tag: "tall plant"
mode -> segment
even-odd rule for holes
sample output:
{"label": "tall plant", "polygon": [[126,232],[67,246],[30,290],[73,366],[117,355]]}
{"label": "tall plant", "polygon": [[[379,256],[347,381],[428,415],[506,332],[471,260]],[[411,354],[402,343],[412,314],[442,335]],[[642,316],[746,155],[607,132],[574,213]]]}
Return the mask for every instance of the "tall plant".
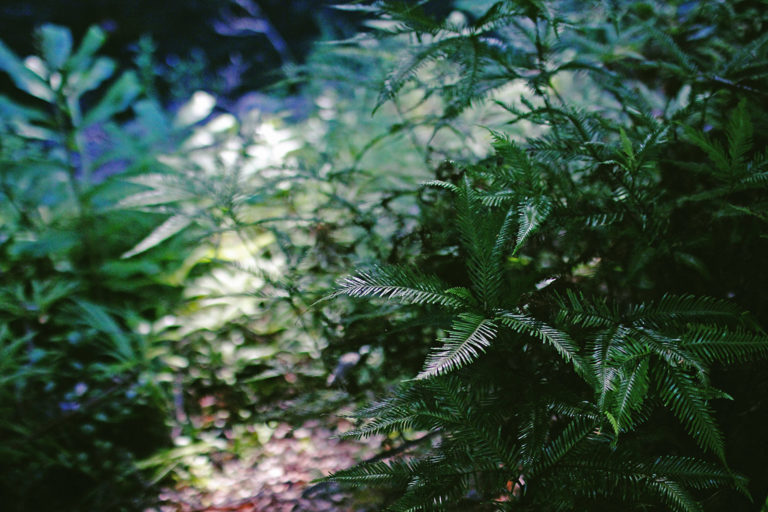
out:
{"label": "tall plant", "polygon": [[2,372],[0,379],[0,470],[3,507],[11,511],[53,507],[58,510],[121,510],[141,508],[149,482],[134,463],[167,443],[164,391],[155,379],[161,353],[146,334],[145,325],[163,312],[164,302],[179,293],[157,277],[179,262],[161,257],[131,264],[120,262],[118,258],[158,222],[157,217],[137,212],[117,211],[115,207],[126,185],[114,177],[121,173],[140,172],[154,161],[148,152],[124,150],[139,138],[128,132],[118,118],[131,108],[149,107],[134,71],[117,74],[114,62],[97,54],[106,37],[101,28],[91,28],[76,47],[68,29],[46,24],[36,32],[39,54],[22,59],[0,42],[0,68],[17,88],[10,97],[0,96],[0,270],[0,344]]}
{"label": "tall plant", "polygon": [[[615,510],[618,500],[622,509],[719,510],[721,489],[729,487],[762,500],[767,482],[758,477],[752,486],[729,463],[727,447],[735,441],[720,428],[718,405],[731,396],[718,388],[722,367],[768,355],[759,261],[766,256],[764,200],[767,172],[763,130],[768,120],[761,83],[768,60],[768,38],[754,30],[754,22],[726,3],[605,2],[587,7],[569,2],[505,1],[437,21],[424,13],[422,3],[375,2],[358,7],[383,17],[389,35],[412,34],[416,49],[387,79],[380,104],[409,89],[443,97],[445,106],[438,129],[475,104],[491,101],[509,114],[509,130],[491,133],[493,154],[480,162],[452,163],[453,173],[425,184],[439,200],[424,222],[433,237],[458,246],[456,258],[447,264],[443,252],[417,255],[418,266],[370,266],[341,281],[335,295],[389,300],[420,306],[442,331],[420,373],[356,415],[362,423],[347,436],[427,432],[422,449],[404,457],[362,465],[331,475],[331,480],[394,487],[401,492],[387,510]],[[447,322],[432,313],[437,307],[449,314]],[[523,91],[518,98],[508,98],[510,91]],[[737,240],[748,250],[731,248]]]}

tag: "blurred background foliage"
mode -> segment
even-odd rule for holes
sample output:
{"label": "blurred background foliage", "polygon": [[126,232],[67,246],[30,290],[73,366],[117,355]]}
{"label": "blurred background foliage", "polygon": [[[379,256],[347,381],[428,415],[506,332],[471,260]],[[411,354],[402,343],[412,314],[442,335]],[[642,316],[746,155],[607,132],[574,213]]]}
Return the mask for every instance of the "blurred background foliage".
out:
{"label": "blurred background foliage", "polygon": [[[178,480],[204,487],[220,453],[241,451],[268,441],[277,421],[333,420],[335,413],[372,398],[419,371],[435,336],[451,322],[440,310],[324,297],[353,269],[380,263],[417,265],[441,277],[465,276],[448,196],[418,185],[434,178],[456,183],[466,163],[494,161],[489,128],[520,139],[546,133],[535,121],[510,124],[509,102],[531,91],[524,81],[487,80],[488,100],[463,101],[453,62],[437,60],[415,74],[406,72],[396,91],[381,87],[409,57],[414,36],[378,37],[378,31],[393,29],[392,20],[374,19],[365,10],[333,9],[321,1],[133,2],[39,0],[2,2],[0,14],[0,384],[0,500],[11,510],[140,510],[154,503],[158,485]],[[726,211],[719,229],[732,232],[732,247],[722,252],[708,246],[643,274],[600,268],[608,281],[651,291],[664,284],[672,292],[729,294],[737,286],[736,301],[755,312],[767,311],[759,287],[745,284],[765,253],[760,215],[748,231],[730,231]],[[728,66],[738,67],[722,49],[740,47],[759,38],[768,22],[761,2],[622,2],[623,8],[654,21],[696,59],[717,59],[729,81]],[[685,108],[692,92],[679,77],[680,68],[631,66],[642,98],[662,112]],[[633,40],[613,40],[609,22],[593,27],[585,10],[583,38],[567,41],[572,49],[609,67],[625,68],[641,49]],[[750,395],[767,389],[758,367],[742,375],[727,374],[740,396],[727,418],[766,416],[766,406]],[[426,2],[426,15],[460,24],[477,20],[493,1]],[[582,105],[615,105],[615,99],[589,86],[577,72],[558,75],[558,87]],[[754,423],[724,422],[728,437],[743,439],[740,455],[745,460]],[[509,264],[539,273],[563,262],[534,261],[522,254]],[[736,107],[732,97],[714,96],[711,109],[724,115]],[[756,259],[739,268],[742,250]],[[669,48],[650,46],[641,50],[662,55]],[[758,90],[765,83],[746,81],[740,85]],[[768,477],[756,470],[751,475],[763,485]],[[702,119],[701,130],[723,125]],[[756,145],[765,137],[755,129]]]}
{"label": "blurred background foliage", "polygon": [[[3,342],[1,495],[14,511],[55,505],[61,510],[136,510],[155,499],[149,489],[171,474],[204,485],[213,453],[261,443],[270,437],[272,421],[322,416],[351,401],[348,391],[385,385],[379,371],[386,366],[391,377],[400,373],[362,333],[351,338],[342,332],[342,320],[313,305],[354,262],[376,260],[391,250],[393,238],[409,236],[420,213],[412,185],[429,176],[426,158],[401,112],[389,107],[374,119],[369,115],[385,70],[403,42],[382,53],[373,48],[324,46],[291,62],[248,62],[260,70],[256,81],[238,80],[236,89],[219,84],[220,70],[206,61],[223,62],[240,50],[227,37],[214,43],[185,28],[185,41],[156,29],[158,13],[132,6],[145,20],[107,10],[121,24],[104,23],[102,11],[43,2],[3,7],[10,29],[0,47],[2,160],[0,335]],[[362,348],[368,365],[359,375],[334,374],[339,358]],[[203,20],[243,5],[210,10],[210,4],[175,5],[181,17],[193,10],[200,28],[211,29]],[[287,64],[287,77],[267,92],[242,92],[275,80],[268,73]],[[75,11],[92,13],[99,26],[68,18]],[[271,44],[253,36],[247,40],[268,56]],[[319,35],[304,34],[291,40],[297,49]],[[37,25],[32,38],[17,31],[24,23]],[[325,9],[297,11],[310,19]],[[464,139],[455,136],[450,143],[459,148]],[[325,38],[351,34],[330,31]],[[401,147],[393,158],[390,142]],[[200,58],[200,46],[213,53]]]}

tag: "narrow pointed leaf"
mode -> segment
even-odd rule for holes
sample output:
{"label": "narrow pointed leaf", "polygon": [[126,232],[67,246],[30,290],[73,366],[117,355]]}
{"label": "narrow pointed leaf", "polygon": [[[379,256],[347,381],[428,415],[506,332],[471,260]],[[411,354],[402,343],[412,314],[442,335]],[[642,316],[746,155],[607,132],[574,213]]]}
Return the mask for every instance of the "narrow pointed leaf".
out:
{"label": "narrow pointed leaf", "polygon": [[124,253],[121,258],[129,258],[146,251],[154,247],[183,230],[193,223],[193,219],[185,215],[174,215],[168,219],[156,228],[145,238],[130,250]]}
{"label": "narrow pointed leaf", "polygon": [[86,114],[84,119],[85,125],[90,125],[94,123],[106,121],[116,114],[128,108],[141,92],[141,86],[138,78],[134,72],[128,71],[123,74],[108,90],[100,102],[91,110]]}
{"label": "narrow pointed leaf", "polygon": [[27,93],[43,100],[50,101],[54,101],[54,93],[43,79],[26,67],[18,57],[0,41],[0,69],[6,72],[17,87]]}
{"label": "narrow pointed leaf", "polygon": [[76,52],[71,57],[67,63],[69,70],[73,72],[84,71],[90,59],[102,46],[106,39],[106,34],[99,26],[93,25],[88,30]]}
{"label": "narrow pointed leaf", "polygon": [[43,56],[52,70],[60,70],[70,55],[72,48],[72,36],[70,30],[60,26],[49,24],[42,26],[39,30],[40,45]]}

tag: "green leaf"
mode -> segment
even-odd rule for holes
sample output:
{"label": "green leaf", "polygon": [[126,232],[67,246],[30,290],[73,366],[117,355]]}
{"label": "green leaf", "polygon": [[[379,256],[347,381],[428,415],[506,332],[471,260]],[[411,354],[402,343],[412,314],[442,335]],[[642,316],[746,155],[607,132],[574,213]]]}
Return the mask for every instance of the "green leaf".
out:
{"label": "green leaf", "polygon": [[640,409],[648,390],[650,380],[648,373],[649,367],[648,358],[641,359],[630,369],[619,373],[618,382],[615,393],[612,397],[613,406],[612,407],[613,411],[611,417],[615,418],[615,429],[624,430],[629,430],[634,426],[635,420],[633,417],[633,413]]}
{"label": "green leaf", "polygon": [[124,253],[120,258],[129,258],[146,251],[158,245],[164,241],[180,232],[193,223],[193,219],[185,215],[174,215],[169,218],[160,225],[155,228],[150,234],[130,250]]}
{"label": "green leaf", "polygon": [[72,49],[72,35],[68,28],[50,24],[46,24],[39,28],[38,34],[41,52],[43,57],[49,66],[49,70],[61,70],[69,57]]}
{"label": "green leaf", "polygon": [[87,70],[89,66],[89,62],[91,58],[102,46],[106,39],[106,33],[99,27],[95,25],[89,28],[75,54],[68,60],[67,65],[68,70],[72,72],[83,72]]}
{"label": "green leaf", "polygon": [[682,336],[681,342],[685,349],[697,355],[706,361],[711,363],[716,361],[729,363],[748,361],[754,358],[768,358],[768,336],[739,331],[732,332],[722,328],[704,325],[692,327],[690,331]]}
{"label": "green leaf", "polygon": [[81,319],[85,325],[97,331],[106,335],[110,348],[109,353],[119,361],[134,364],[140,362],[137,355],[130,338],[111,316],[106,309],[100,306],[84,300],[76,300],[77,307],[79,308]]}
{"label": "green leaf", "polygon": [[753,128],[747,108],[747,102],[744,97],[730,116],[726,129],[726,133],[729,149],[729,154],[732,170],[739,170],[746,167],[746,157],[753,145]]}
{"label": "green leaf", "polygon": [[11,79],[18,88],[27,93],[48,102],[54,101],[55,95],[45,80],[26,67],[17,56],[0,41],[0,69],[8,73]]}
{"label": "green leaf", "polygon": [[128,108],[135,99],[141,94],[142,90],[139,79],[133,71],[127,71],[112,85],[99,103],[85,115],[84,122],[85,126],[109,120],[114,115]]}
{"label": "green leaf", "polygon": [[5,121],[28,122],[32,121],[39,122],[48,119],[48,115],[40,110],[33,108],[21,105],[10,99],[0,94],[0,118]]}
{"label": "green leaf", "polygon": [[717,169],[721,172],[727,172],[730,168],[730,164],[727,152],[719,142],[713,140],[705,134],[696,130],[692,127],[685,125],[683,129],[687,137],[697,146],[702,149],[715,164]]}
{"label": "green leaf", "polygon": [[525,314],[505,311],[499,311],[497,318],[500,322],[517,332],[524,333],[535,337],[553,346],[564,360],[571,363],[574,367],[577,373],[585,377],[589,375],[585,370],[581,357],[578,352],[578,348],[568,334],[552,327],[543,322]]}
{"label": "green leaf", "polygon": [[68,89],[67,93],[77,98],[86,92],[96,89],[96,88],[113,75],[115,68],[115,63],[109,58],[102,57],[95,60],[90,66],[83,70],[71,73],[68,83]]}
{"label": "green leaf", "polygon": [[620,126],[619,130],[622,148],[623,151],[627,157],[631,168],[635,158],[635,156],[632,144],[627,135],[624,129]]}
{"label": "green leaf", "polygon": [[519,206],[519,224],[516,243],[511,255],[515,255],[529,237],[541,224],[547,217],[551,210],[551,205],[540,198],[537,199],[529,198]]}
{"label": "green leaf", "polygon": [[390,486],[408,482],[410,480],[413,470],[411,466],[406,462],[402,461],[394,461],[392,462],[379,462],[354,466],[353,468],[336,472],[326,478],[326,480],[369,485],[377,485],[375,484]]}
{"label": "green leaf", "polygon": [[[568,424],[557,437],[546,443],[537,459],[534,469],[530,474],[526,473],[526,477],[532,477],[543,470],[554,466],[561,460],[590,434],[594,431],[595,427],[594,422],[579,418],[568,423]],[[610,412],[605,414],[611,419]]]}

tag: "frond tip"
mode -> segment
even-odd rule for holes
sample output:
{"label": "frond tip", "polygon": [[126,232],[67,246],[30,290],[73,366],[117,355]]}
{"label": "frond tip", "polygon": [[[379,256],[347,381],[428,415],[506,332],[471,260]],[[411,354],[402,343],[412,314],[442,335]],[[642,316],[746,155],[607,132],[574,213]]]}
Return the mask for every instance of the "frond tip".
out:
{"label": "frond tip", "polygon": [[328,297],[333,298],[344,294],[353,297],[377,297],[393,299],[397,298],[407,303],[420,304],[435,304],[451,308],[462,308],[469,305],[469,293],[462,293],[462,288],[451,288],[436,277],[427,275],[414,270],[394,266],[390,267],[374,266],[368,270],[360,271],[355,275],[339,280],[339,289]]}

